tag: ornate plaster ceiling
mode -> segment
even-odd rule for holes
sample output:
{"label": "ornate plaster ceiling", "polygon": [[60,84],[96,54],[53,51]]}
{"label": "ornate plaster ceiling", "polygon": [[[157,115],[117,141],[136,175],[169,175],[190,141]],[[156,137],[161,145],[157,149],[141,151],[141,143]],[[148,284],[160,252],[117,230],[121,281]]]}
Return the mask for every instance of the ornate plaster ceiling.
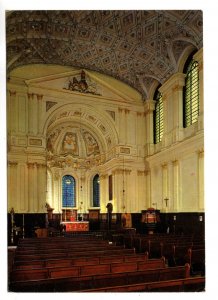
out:
{"label": "ornate plaster ceiling", "polygon": [[155,82],[162,83],[178,70],[178,63],[180,58],[189,46],[199,50],[203,45],[203,20],[202,11],[195,10],[165,11],[109,11],[96,11],[16,11],[8,12],[6,23],[7,69],[8,73],[16,67],[32,63],[55,64],[93,70],[111,76],[128,84],[140,92],[146,98],[151,87]]}

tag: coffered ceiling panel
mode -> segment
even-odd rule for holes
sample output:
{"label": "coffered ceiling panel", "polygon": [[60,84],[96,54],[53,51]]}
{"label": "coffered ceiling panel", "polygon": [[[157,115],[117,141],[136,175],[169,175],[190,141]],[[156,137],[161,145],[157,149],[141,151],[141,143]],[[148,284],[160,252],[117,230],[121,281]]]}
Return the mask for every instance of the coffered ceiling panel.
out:
{"label": "coffered ceiling panel", "polygon": [[161,84],[177,71],[177,64],[181,56],[187,48],[191,46],[197,50],[203,46],[203,20],[202,11],[194,10],[178,11],[145,11],[141,10],[136,11],[45,11],[14,11],[8,12],[6,22],[7,65],[8,77],[11,70],[19,66],[36,63],[64,65],[96,71],[113,77],[126,83],[141,93],[145,97],[154,81]]}

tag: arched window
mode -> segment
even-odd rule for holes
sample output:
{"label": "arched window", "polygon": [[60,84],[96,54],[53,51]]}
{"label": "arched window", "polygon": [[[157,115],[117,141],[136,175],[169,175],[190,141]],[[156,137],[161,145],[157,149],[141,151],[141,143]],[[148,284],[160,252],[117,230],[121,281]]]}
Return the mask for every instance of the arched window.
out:
{"label": "arched window", "polygon": [[163,121],[163,102],[162,95],[157,89],[154,96],[154,100],[156,101],[154,113],[154,142],[155,144],[159,143],[162,139],[164,126]]}
{"label": "arched window", "polygon": [[73,177],[70,175],[64,175],[62,179],[62,207],[69,208],[75,207],[76,205],[76,197],[75,199],[76,191],[76,185],[74,177]]}
{"label": "arched window", "polygon": [[100,205],[100,185],[99,176],[100,175],[96,174],[93,179],[93,207],[99,207]]}
{"label": "arched window", "polygon": [[183,125],[185,128],[196,122],[198,120],[199,112],[199,73],[198,62],[193,60],[194,59],[189,60],[185,66],[184,71],[186,75],[185,79],[185,83],[183,97],[184,98],[183,103],[183,111],[184,109],[183,116]]}

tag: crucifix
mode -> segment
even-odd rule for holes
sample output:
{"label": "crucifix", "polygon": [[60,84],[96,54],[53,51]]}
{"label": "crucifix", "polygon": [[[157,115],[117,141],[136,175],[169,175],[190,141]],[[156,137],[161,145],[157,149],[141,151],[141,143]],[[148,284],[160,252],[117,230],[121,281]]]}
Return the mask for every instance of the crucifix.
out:
{"label": "crucifix", "polygon": [[166,197],[164,200],[166,203],[166,208],[167,206],[167,202],[170,200]]}

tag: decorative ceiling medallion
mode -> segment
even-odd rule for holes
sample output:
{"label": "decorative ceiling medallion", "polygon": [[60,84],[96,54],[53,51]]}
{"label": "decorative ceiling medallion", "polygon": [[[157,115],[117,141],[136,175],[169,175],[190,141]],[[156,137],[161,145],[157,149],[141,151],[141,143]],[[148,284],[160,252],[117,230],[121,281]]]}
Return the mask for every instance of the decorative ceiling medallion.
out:
{"label": "decorative ceiling medallion", "polygon": [[87,93],[101,96],[101,95],[97,90],[97,84],[92,81],[91,80],[89,76],[87,76],[84,70],[82,70],[79,78],[75,76],[70,78],[68,82],[68,86],[63,88],[65,89],[82,93]]}

